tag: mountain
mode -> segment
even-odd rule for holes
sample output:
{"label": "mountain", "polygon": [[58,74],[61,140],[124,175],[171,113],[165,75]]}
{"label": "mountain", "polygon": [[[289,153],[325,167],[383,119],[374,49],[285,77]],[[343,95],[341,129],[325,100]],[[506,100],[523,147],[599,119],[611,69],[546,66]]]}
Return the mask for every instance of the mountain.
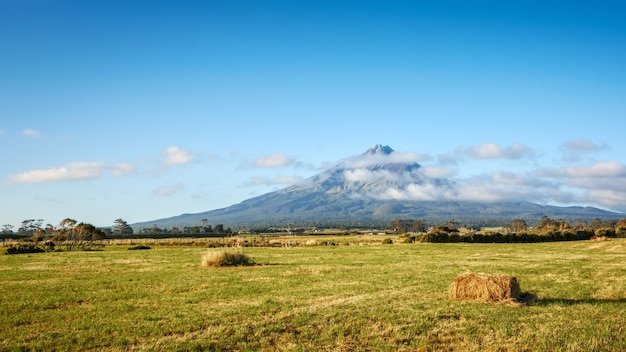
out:
{"label": "mountain", "polygon": [[376,144],[362,154],[345,160],[330,169],[309,178],[299,184],[252,198],[225,208],[199,213],[182,215],[133,224],[134,228],[152,227],[195,226],[200,224],[202,219],[207,219],[209,224],[221,224],[235,228],[260,226],[296,224],[348,223],[352,224],[383,223],[398,218],[436,221],[472,219],[499,220],[509,221],[514,218],[536,220],[545,215],[557,218],[569,219],[622,218],[622,214],[591,207],[564,207],[548,206],[527,202],[484,202],[455,200],[455,183],[446,178],[433,176],[417,162],[418,156],[410,153],[397,153],[389,146]]}

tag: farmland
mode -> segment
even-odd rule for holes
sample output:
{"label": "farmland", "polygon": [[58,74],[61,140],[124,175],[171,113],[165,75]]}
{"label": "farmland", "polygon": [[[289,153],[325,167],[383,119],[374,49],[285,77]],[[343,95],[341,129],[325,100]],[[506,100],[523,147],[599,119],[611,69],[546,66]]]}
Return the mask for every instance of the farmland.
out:
{"label": "farmland", "polygon": [[[149,242],[151,249],[130,251],[128,242],[109,243],[102,251],[57,252],[0,256],[0,350],[268,350],[302,351],[319,350],[349,351],[370,350],[554,351],[626,351],[624,336],[626,325],[626,239],[527,244],[408,244],[392,236],[395,244],[383,245],[383,236],[342,236],[323,240],[337,245],[323,246],[313,240],[298,246],[243,248],[255,265],[236,267],[205,268],[200,265],[202,256],[212,249],[205,243]],[[539,299],[533,304],[517,306],[448,300],[448,287],[455,277],[468,271],[516,276],[523,290],[535,294]]]}

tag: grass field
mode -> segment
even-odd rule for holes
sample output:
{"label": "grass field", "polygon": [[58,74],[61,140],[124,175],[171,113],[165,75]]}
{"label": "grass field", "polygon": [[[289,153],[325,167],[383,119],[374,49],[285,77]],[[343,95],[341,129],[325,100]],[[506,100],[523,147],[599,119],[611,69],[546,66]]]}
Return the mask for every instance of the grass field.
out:
{"label": "grass field", "polygon": [[[279,248],[244,248],[245,252],[257,265],[242,267],[205,268],[199,265],[208,248],[197,246],[154,246],[149,250],[127,251],[128,246],[108,245],[102,252],[62,252],[0,256],[0,350],[142,350],[339,351],[556,351],[626,351],[626,239],[601,242],[588,241],[532,244],[372,244],[359,244],[355,237],[350,245]],[[448,288],[455,276],[469,271],[517,276],[522,289],[538,295],[537,303],[525,306],[449,301]]]}

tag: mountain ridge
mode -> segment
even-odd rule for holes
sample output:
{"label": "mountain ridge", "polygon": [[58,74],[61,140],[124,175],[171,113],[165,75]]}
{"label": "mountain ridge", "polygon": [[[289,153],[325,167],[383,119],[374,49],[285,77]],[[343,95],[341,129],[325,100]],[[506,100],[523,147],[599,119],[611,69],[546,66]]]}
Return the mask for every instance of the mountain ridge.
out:
{"label": "mountain ridge", "polygon": [[546,215],[565,219],[620,218],[623,214],[592,207],[575,206],[561,207],[522,201],[481,202],[431,198],[433,193],[455,196],[454,182],[444,177],[430,177],[422,171],[422,166],[417,162],[418,156],[410,154],[398,154],[388,145],[376,144],[362,154],[346,159],[325,171],[310,177],[298,184],[248,199],[228,207],[204,212],[182,214],[177,216],[132,224],[134,228],[151,227],[198,226],[204,218],[210,223],[237,228],[272,225],[277,226],[300,223],[351,223],[384,222],[399,218],[422,219],[430,221],[454,218],[458,220],[475,218],[508,219],[519,218],[531,220]]}

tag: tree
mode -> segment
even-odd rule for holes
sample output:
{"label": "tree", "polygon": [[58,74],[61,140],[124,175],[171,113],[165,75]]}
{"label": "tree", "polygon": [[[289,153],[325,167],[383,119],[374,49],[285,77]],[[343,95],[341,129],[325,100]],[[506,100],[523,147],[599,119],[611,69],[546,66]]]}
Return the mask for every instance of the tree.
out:
{"label": "tree", "polygon": [[454,219],[452,219],[448,221],[444,226],[447,227],[452,230],[457,230],[459,227],[459,223]]}
{"label": "tree", "polygon": [[577,230],[583,230],[586,226],[586,225],[585,221],[579,220],[574,223],[574,228]]}
{"label": "tree", "polygon": [[65,218],[59,223],[59,227],[55,232],[54,237],[53,235],[53,240],[58,241],[62,241],[66,240],[70,237],[72,229],[76,226],[77,222],[76,220],[69,218]]}
{"label": "tree", "polygon": [[397,233],[403,233],[412,232],[416,233],[425,232],[427,229],[427,223],[423,220],[408,220],[396,219],[391,221],[387,228],[394,230]]}
{"label": "tree", "polygon": [[14,226],[9,224],[5,224],[4,226],[3,224],[2,234],[11,234],[13,233],[12,228],[13,230]]}
{"label": "tree", "polygon": [[596,218],[597,219],[594,219],[590,222],[589,227],[594,231],[603,227],[602,221],[600,219]]}
{"label": "tree", "polygon": [[41,228],[43,221],[43,219],[28,219],[23,221],[22,220],[22,224],[18,230],[19,235],[30,235],[34,234],[36,230]]}
{"label": "tree", "polygon": [[106,237],[105,233],[101,230],[95,227],[94,225],[86,223],[80,223],[75,227],[74,231],[77,235],[77,236],[81,241],[85,241],[89,242],[99,240],[107,238]]}
{"label": "tree", "polygon": [[616,234],[621,235],[625,235],[626,233],[626,218],[625,218],[618,221],[615,226],[615,230]]}
{"label": "tree", "polygon": [[527,225],[524,219],[513,219],[511,222],[511,231],[516,232],[522,232],[527,230]]}
{"label": "tree", "polygon": [[62,231],[70,228],[73,228],[77,223],[77,221],[73,219],[69,218],[65,218],[65,219],[61,221],[59,225]]}
{"label": "tree", "polygon": [[131,228],[126,221],[120,218],[119,218],[114,221],[113,230],[113,234],[121,235],[132,234],[133,234],[134,230],[133,232],[132,226]]}
{"label": "tree", "polygon": [[553,231],[559,228],[559,226],[558,222],[550,218],[546,215],[543,215],[540,219],[540,220],[537,226],[538,229],[544,231]]}
{"label": "tree", "polygon": [[64,241],[67,250],[81,250],[92,246],[94,241],[106,238],[106,234],[101,230],[90,224],[84,223],[77,223],[76,219],[66,218],[60,222],[59,228],[56,232],[55,239]]}

